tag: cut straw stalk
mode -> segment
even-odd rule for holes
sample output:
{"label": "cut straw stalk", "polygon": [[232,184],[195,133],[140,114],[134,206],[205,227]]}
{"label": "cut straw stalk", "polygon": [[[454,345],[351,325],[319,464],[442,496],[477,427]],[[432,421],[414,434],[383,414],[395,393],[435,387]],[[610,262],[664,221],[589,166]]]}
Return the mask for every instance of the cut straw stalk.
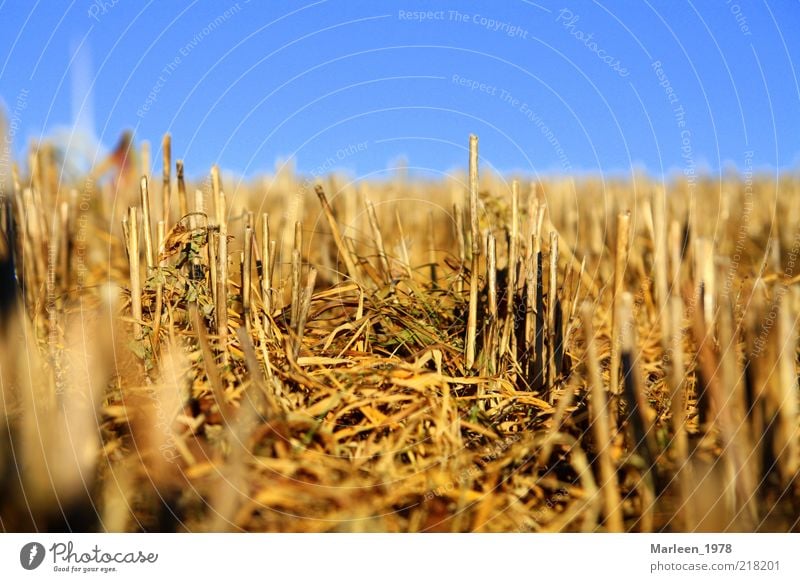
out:
{"label": "cut straw stalk", "polygon": [[668,254],[667,235],[667,213],[664,187],[656,186],[651,209],[653,226],[653,242],[654,248],[653,263],[656,297],[656,306],[661,327],[662,348],[665,352],[668,350],[670,334],[670,304],[668,288],[668,279],[667,258]]}
{"label": "cut straw stalk", "polygon": [[461,208],[458,204],[453,204],[454,232],[457,243],[460,270],[456,283],[456,291],[460,294],[464,294],[465,284],[464,272],[467,267],[466,256],[466,239],[464,231],[464,225],[463,214]]}
{"label": "cut straw stalk", "polygon": [[714,264],[714,251],[712,241],[703,237],[695,239],[695,245],[694,254],[695,264],[694,268],[697,285],[695,291],[698,302],[703,311],[704,321],[705,325],[710,328],[715,316],[715,300],[716,298]]}
{"label": "cut straw stalk", "polygon": [[532,316],[531,337],[532,354],[531,358],[533,365],[531,376],[531,385],[534,390],[538,391],[544,388],[546,371],[545,350],[544,342],[546,331],[545,309],[544,302],[544,277],[543,254],[537,241],[535,256],[535,279],[534,308]]}
{"label": "cut straw stalk", "polygon": [[580,273],[585,271],[585,266],[586,258],[584,257],[580,268],[579,275],[573,279],[573,285],[567,293],[568,300],[563,312],[567,318],[566,328],[563,336],[562,351],[562,355],[567,352],[575,326],[577,312],[581,290],[582,279]]}
{"label": "cut straw stalk", "polygon": [[300,288],[301,282],[301,258],[299,250],[296,248],[292,250],[291,271],[291,292],[290,315],[290,327],[294,329],[297,325],[300,308],[301,294]]}
{"label": "cut straw stalk", "polygon": [[215,163],[211,169],[212,196],[214,212],[214,224],[219,225],[223,222],[225,211],[221,207],[220,200],[219,200],[222,190],[219,168]]}
{"label": "cut straw stalk", "polygon": [[[204,194],[200,189],[195,190],[194,203],[194,213],[200,215],[205,215],[205,211]],[[205,222],[208,222],[207,217]],[[196,217],[193,218],[196,219]]]}
{"label": "cut straw stalk", "polygon": [[670,359],[669,372],[671,424],[673,435],[674,462],[677,469],[678,509],[677,514],[682,531],[694,531],[696,526],[694,509],[691,499],[694,479],[689,461],[689,443],[686,428],[686,405],[688,388],[685,383],[683,325],[683,303],[679,293],[675,293],[670,298],[669,308],[671,334],[670,343]]}
{"label": "cut straw stalk", "polygon": [[496,259],[496,239],[492,233],[487,233],[487,267],[488,289],[488,301],[489,315],[492,320],[496,320],[498,303],[497,298],[497,282]]}
{"label": "cut straw stalk", "polygon": [[145,244],[145,255],[148,272],[153,269],[155,263],[154,258],[154,251],[152,237],[150,207],[150,200],[147,176],[142,176],[140,183],[140,191],[142,211],[142,226]]}
{"label": "cut straw stalk", "polygon": [[275,274],[274,276],[276,262],[277,262],[277,240],[270,240],[269,245],[269,268],[268,273],[269,281],[271,285],[271,289],[274,295],[274,288]]}
{"label": "cut straw stalk", "polygon": [[299,317],[301,305],[301,281],[302,259],[302,226],[300,222],[295,222],[295,228],[294,247],[292,251],[291,274],[291,294],[290,317],[290,326],[294,329],[297,325]]}
{"label": "cut straw stalk", "polygon": [[534,199],[531,205],[530,211],[533,215],[529,222],[530,233],[526,253],[526,295],[527,299],[526,310],[525,331],[526,349],[531,350],[535,340],[536,330],[537,304],[537,293],[538,277],[541,270],[541,234],[544,217],[544,207],[540,205],[538,200]]}
{"label": "cut straw stalk", "polygon": [[512,183],[512,207],[511,228],[508,241],[507,287],[505,292],[506,304],[506,312],[500,348],[501,357],[509,348],[514,364],[516,360],[515,306],[517,279],[517,267],[519,247],[519,182],[515,179]]}
{"label": "cut straw stalk", "polygon": [[550,398],[552,403],[553,394],[552,390],[555,383],[557,372],[557,351],[561,349],[557,344],[562,339],[560,330],[557,330],[557,320],[558,302],[559,304],[557,281],[559,247],[558,242],[559,238],[557,232],[551,230],[550,234],[549,261],[549,278],[547,311],[548,347],[548,383],[550,387]]}
{"label": "cut straw stalk", "polygon": [[467,369],[472,369],[474,365],[476,356],[477,315],[478,301],[478,283],[479,255],[473,254],[470,278],[470,286],[467,328],[467,333],[465,355],[466,359],[465,363]]}
{"label": "cut straw stalk", "polygon": [[751,305],[745,313],[743,324],[746,339],[745,376],[748,411],[748,417],[751,435],[764,435],[757,440],[750,443],[748,458],[754,468],[755,474],[760,480],[766,476],[763,460],[769,457],[765,453],[771,445],[769,435],[771,434],[766,419],[767,412],[765,404],[767,388],[765,378],[769,376],[763,372],[767,359],[761,351],[763,338],[761,329],[764,313],[764,289],[765,283],[761,280],[757,280],[753,284],[750,294],[751,300]]}
{"label": "cut straw stalk", "polygon": [[334,214],[321,185],[316,185],[315,191],[319,199],[330,228],[333,237],[339,253],[345,263],[348,274],[352,280],[358,283],[359,279],[355,263],[349,250],[346,246],[342,237]]}
{"label": "cut straw stalk", "polygon": [[797,336],[796,319],[790,312],[789,301],[793,295],[781,286],[784,294],[780,301],[777,340],[778,367],[779,373],[778,390],[774,397],[778,413],[778,425],[775,437],[779,471],[783,482],[787,484],[795,478],[800,467],[800,440],[798,440],[798,418],[800,418],[800,404],[798,400],[798,377],[796,372],[797,352]]}
{"label": "cut straw stalk", "polygon": [[44,223],[40,215],[39,206],[36,204],[33,191],[27,187],[23,193],[25,224],[26,233],[29,243],[29,248],[26,249],[28,257],[33,257],[33,271],[35,278],[32,282],[31,289],[37,288],[46,284],[47,276],[47,267],[46,260],[48,256],[46,236],[46,232],[44,229]]}
{"label": "cut straw stalk", "polygon": [[[539,199],[541,191],[534,182],[531,187],[531,191],[529,197],[529,215],[528,228],[531,234],[538,230],[540,234],[543,227],[549,231],[558,233],[560,252],[563,256],[566,263],[571,264],[573,269],[580,272],[582,283],[593,296],[599,295],[599,289],[596,282],[590,274],[583,269],[580,268],[583,261],[578,259],[573,252],[569,243],[561,234],[553,221],[552,216],[546,216],[545,211],[547,208],[544,199]],[[577,217],[572,218],[577,222]],[[562,195],[561,199],[567,198]]]}
{"label": "cut straw stalk", "polygon": [[[721,489],[721,510],[717,516],[724,521],[724,527],[735,527],[735,522],[741,514],[737,509],[737,497],[744,501],[749,497],[748,470],[744,469],[742,455],[737,446],[735,436],[740,424],[735,420],[727,394],[729,388],[724,386],[726,376],[734,375],[725,371],[725,366],[713,345],[714,341],[709,330],[705,326],[703,314],[697,309],[693,315],[692,331],[697,349],[697,365],[698,391],[704,393],[709,405],[707,416],[709,422],[703,424],[702,429],[707,433],[718,432],[722,454],[717,462],[727,476],[725,487]],[[732,338],[730,320],[727,316],[720,314],[721,340],[730,346]]]}
{"label": "cut straw stalk", "polygon": [[487,233],[487,240],[486,265],[488,294],[488,320],[484,325],[484,368],[489,375],[497,372],[497,349],[499,345],[498,330],[499,330],[498,311],[497,280],[496,251],[496,239],[492,233]]}
{"label": "cut straw stalk", "polygon": [[230,409],[225,396],[225,387],[214,357],[213,352],[209,344],[207,332],[205,325],[200,316],[196,303],[189,303],[189,311],[190,319],[194,328],[202,354],[203,363],[211,388],[214,399],[224,420],[230,416]]}
{"label": "cut straw stalk", "polygon": [[550,458],[553,449],[554,441],[561,430],[568,411],[574,400],[579,381],[577,375],[573,375],[568,380],[565,387],[558,398],[555,410],[550,420],[544,441],[537,456],[536,465],[541,466],[545,465]]}
{"label": "cut straw stalk", "polygon": [[129,208],[128,223],[129,236],[128,247],[131,300],[131,307],[132,317],[134,321],[134,340],[140,340],[142,335],[141,323],[142,319],[141,287],[140,276],[138,224],[136,207]]}
{"label": "cut straw stalk", "polygon": [[301,305],[298,314],[298,321],[295,329],[296,337],[294,352],[295,359],[299,356],[302,345],[306,324],[310,309],[310,304],[313,294],[316,282],[317,271],[312,266],[309,270],[306,287],[303,293]]}
{"label": "cut straw stalk", "polygon": [[[207,228],[208,223],[204,208],[204,199],[202,191],[196,189],[194,199],[194,212],[189,215],[189,228],[194,236],[199,226],[199,220],[202,219],[203,226]],[[204,272],[202,262],[198,252],[191,258],[190,269],[190,280],[196,280],[204,279]],[[208,231],[206,230],[206,235],[208,238]],[[211,244],[209,240],[207,247]]]}
{"label": "cut straw stalk", "polygon": [[[632,427],[633,449],[644,462],[647,471],[650,475],[648,480],[657,483],[655,459],[651,416],[644,391],[644,385],[638,360],[640,354],[636,353],[636,331],[633,307],[634,303],[632,294],[624,291],[619,298],[617,318],[620,336],[620,356],[624,387],[624,396],[628,405],[628,414],[627,419]],[[614,411],[613,406],[609,411],[610,416]]]}
{"label": "cut straw stalk", "polygon": [[227,233],[224,228],[220,228],[218,235],[218,263],[217,286],[217,303],[216,307],[217,323],[217,334],[219,338],[220,346],[223,352],[223,359],[227,362],[228,317],[227,311],[228,299],[228,270]]}
{"label": "cut straw stalk", "polygon": [[398,231],[400,251],[401,252],[402,266],[405,272],[406,277],[410,279],[412,277],[411,264],[408,248],[405,237],[405,233],[400,218],[399,213],[395,207],[395,217]]}
{"label": "cut straw stalk", "polygon": [[217,212],[218,226],[216,251],[218,263],[216,277],[216,312],[217,334],[223,355],[223,363],[227,363],[228,359],[227,345],[228,337],[228,315],[227,311],[228,301],[228,251],[227,228],[225,217],[227,212],[225,192],[219,192],[217,198]]}
{"label": "cut straw stalk", "polygon": [[261,286],[262,299],[264,307],[264,329],[269,331],[268,318],[272,310],[272,292],[271,269],[270,252],[269,245],[270,241],[269,220],[269,215],[265,212],[262,216],[262,236],[261,243],[262,251]]}
{"label": "cut straw stalk", "polygon": [[610,428],[608,402],[606,396],[606,388],[602,381],[592,320],[593,308],[587,301],[581,309],[581,317],[586,345],[586,362],[591,389],[590,394],[590,402],[591,424],[598,454],[601,481],[599,491],[604,503],[606,527],[611,532],[622,532],[624,528],[621,499],[612,453],[613,442]]}
{"label": "cut straw stalk", "polygon": [[461,208],[458,204],[453,204],[454,233],[457,243],[459,262],[462,268],[466,265],[466,244],[464,231],[463,216]]}
{"label": "cut straw stalk", "polygon": [[[718,337],[720,349],[719,366],[722,370],[722,377],[719,412],[727,421],[726,433],[721,429],[724,446],[723,457],[733,480],[732,505],[741,507],[744,511],[738,512],[738,521],[751,530],[758,526],[755,496],[757,480],[753,465],[745,460],[749,443],[754,439],[749,433],[745,416],[746,406],[742,371],[739,365],[738,348],[739,337],[734,332],[733,313],[729,298],[721,294],[718,298]],[[730,266],[727,261],[722,261],[719,268],[723,274]]]}
{"label": "cut straw stalk", "polygon": [[[622,294],[624,290],[625,273],[628,260],[628,249],[630,218],[630,211],[618,214],[617,221],[617,233],[614,278],[611,335],[610,389],[611,397],[615,398],[619,397],[620,349],[620,332],[621,326],[619,320]],[[615,417],[612,417],[612,424]]]}
{"label": "cut straw stalk", "polygon": [[184,174],[184,165],[182,160],[177,160],[176,163],[177,185],[178,189],[178,199],[180,218],[185,216],[189,213],[188,206],[188,202]]}
{"label": "cut straw stalk", "polygon": [[478,166],[479,162],[478,149],[478,137],[475,135],[470,135],[469,140],[469,194],[470,230],[472,237],[472,255],[481,254],[481,242],[479,236],[480,232],[478,208],[479,186],[479,175]]}
{"label": "cut straw stalk", "polygon": [[472,241],[469,305],[465,351],[465,365],[467,369],[472,369],[475,363],[476,355],[476,344],[478,300],[478,282],[479,258],[481,251],[481,246],[479,228],[478,205],[478,138],[474,135],[470,135],[469,144],[469,189],[470,229]]}
{"label": "cut straw stalk", "polygon": [[437,288],[438,277],[437,270],[436,243],[436,232],[434,222],[433,212],[429,210],[428,215],[428,262],[430,266],[430,280],[433,288]]}
{"label": "cut straw stalk", "polygon": [[[156,288],[156,301],[155,310],[153,314],[153,330],[152,343],[154,355],[157,355],[157,347],[159,343],[163,305],[164,285],[162,276],[159,276]],[[163,254],[166,234],[166,226],[164,221],[160,220],[157,224],[157,250],[158,268],[159,270],[166,265],[166,260],[161,258]]]}
{"label": "cut straw stalk", "polygon": [[365,202],[370,226],[374,242],[377,249],[382,273],[383,273],[385,282],[391,281],[391,271],[384,245],[382,233],[378,221],[374,205],[370,200],[366,200]]}
{"label": "cut straw stalk", "polygon": [[123,241],[127,259],[130,260],[129,253],[130,233],[129,229],[128,214],[126,213],[122,216],[121,223],[123,235]]}
{"label": "cut straw stalk", "polygon": [[166,227],[169,228],[170,224],[171,185],[171,137],[169,133],[166,133],[163,138],[162,143],[163,166],[162,167],[162,219]]}
{"label": "cut straw stalk", "polygon": [[57,347],[57,342],[59,333],[58,326],[58,307],[56,303],[56,290],[58,263],[59,245],[59,232],[55,227],[49,238],[47,252],[47,275],[45,288],[47,297],[46,305],[46,309],[48,316],[48,345],[51,361],[56,367],[59,357]]}
{"label": "cut straw stalk", "polygon": [[[254,344],[250,334],[242,327],[238,327],[237,332],[237,338],[244,354],[247,370],[254,383],[256,390],[256,394],[248,394],[244,396],[257,412],[260,409],[266,418],[273,418],[280,410],[272,390],[272,381],[269,376],[265,377],[257,358]],[[268,359],[265,363],[269,374]]]}
{"label": "cut straw stalk", "polygon": [[303,255],[303,227],[302,222],[296,220],[294,227],[294,248],[300,253],[301,259]]}
{"label": "cut straw stalk", "polygon": [[58,270],[62,293],[66,293],[69,289],[70,283],[70,267],[72,239],[72,235],[70,231],[70,202],[62,202],[60,206],[60,224],[59,229],[61,242],[59,252],[59,265]]}
{"label": "cut straw stalk", "polygon": [[242,262],[242,271],[241,275],[242,289],[243,321],[248,332],[250,328],[251,294],[251,278],[253,239],[252,227],[248,224],[244,230],[244,246]]}
{"label": "cut straw stalk", "polygon": [[683,247],[683,235],[680,223],[676,220],[670,221],[668,240],[670,267],[669,275],[670,279],[669,282],[673,293],[678,293],[681,289],[682,279],[681,274]]}

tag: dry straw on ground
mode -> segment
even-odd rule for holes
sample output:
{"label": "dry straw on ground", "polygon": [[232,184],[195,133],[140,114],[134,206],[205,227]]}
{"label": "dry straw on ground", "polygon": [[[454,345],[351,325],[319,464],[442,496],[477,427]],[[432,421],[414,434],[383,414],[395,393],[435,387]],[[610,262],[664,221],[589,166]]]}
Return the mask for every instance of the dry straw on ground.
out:
{"label": "dry straw on ground", "polygon": [[62,183],[51,147],[36,149],[3,189],[0,247],[0,380],[0,528],[4,530],[289,531],[650,531],[654,530],[797,531],[800,512],[797,318],[800,311],[798,181],[796,177],[678,179],[667,186],[637,177],[631,182],[593,179],[517,182],[479,171],[478,138],[470,138],[468,175],[439,182],[408,179],[354,184],[331,175],[315,185],[286,171],[245,185],[212,169],[209,181],[187,184],[182,161],[172,162],[168,135],[162,144],[163,180],[150,176],[148,148],[137,163],[115,159],[79,183]]}

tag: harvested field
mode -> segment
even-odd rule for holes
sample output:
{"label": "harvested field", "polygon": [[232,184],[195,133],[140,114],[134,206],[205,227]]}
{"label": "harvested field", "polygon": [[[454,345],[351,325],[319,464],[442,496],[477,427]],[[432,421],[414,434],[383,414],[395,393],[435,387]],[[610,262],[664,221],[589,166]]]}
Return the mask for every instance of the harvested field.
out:
{"label": "harvested field", "polygon": [[800,180],[795,176],[728,176],[661,183],[638,177],[635,182],[586,178],[536,181],[479,171],[478,138],[470,138],[468,172],[438,182],[410,178],[352,183],[333,175],[317,182],[286,172],[245,183],[214,168],[206,181],[187,183],[183,161],[171,160],[169,135],[162,145],[163,175],[152,173],[147,154],[131,164],[114,158],[90,175],[65,184],[52,149],[43,144],[13,176],[13,195],[3,200],[0,245],[0,380],[0,529],[7,531],[235,531],[320,532],[799,531],[800,406],[798,360]]}

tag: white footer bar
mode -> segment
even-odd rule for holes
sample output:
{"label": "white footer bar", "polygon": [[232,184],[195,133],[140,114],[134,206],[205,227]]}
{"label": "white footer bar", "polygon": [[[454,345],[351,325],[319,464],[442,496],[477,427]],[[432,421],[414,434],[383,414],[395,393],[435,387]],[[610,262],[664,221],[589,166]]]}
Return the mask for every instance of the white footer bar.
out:
{"label": "white footer bar", "polygon": [[575,580],[612,579],[618,582],[629,580],[800,580],[800,534],[424,534],[408,535],[386,534],[0,534],[0,580],[106,580],[120,581],[167,580],[175,582],[277,580],[333,582],[459,580]]}

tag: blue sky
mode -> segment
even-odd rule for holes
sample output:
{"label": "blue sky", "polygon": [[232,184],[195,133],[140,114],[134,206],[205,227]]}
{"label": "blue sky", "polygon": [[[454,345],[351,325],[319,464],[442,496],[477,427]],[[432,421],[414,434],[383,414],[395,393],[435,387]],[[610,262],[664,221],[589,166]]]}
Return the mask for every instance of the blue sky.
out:
{"label": "blue sky", "polygon": [[174,158],[185,158],[189,175],[202,175],[212,163],[245,175],[272,170],[278,157],[292,157],[302,173],[345,167],[355,176],[380,175],[394,159],[404,156],[415,173],[432,176],[465,165],[468,133],[479,134],[482,162],[503,171],[518,170],[532,174],[629,173],[643,168],[656,177],[675,172],[743,166],[748,159],[759,169],[797,168],[800,161],[800,89],[795,64],[800,58],[800,1],[760,2],[739,0],[611,2],[538,1],[456,2],[373,1],[265,2],[136,2],[125,0],[46,2],[11,0],[0,3],[0,96],[13,123],[16,152],[29,140],[77,124],[110,147],[126,127],[153,144],[155,161],[162,132],[172,132]]}

